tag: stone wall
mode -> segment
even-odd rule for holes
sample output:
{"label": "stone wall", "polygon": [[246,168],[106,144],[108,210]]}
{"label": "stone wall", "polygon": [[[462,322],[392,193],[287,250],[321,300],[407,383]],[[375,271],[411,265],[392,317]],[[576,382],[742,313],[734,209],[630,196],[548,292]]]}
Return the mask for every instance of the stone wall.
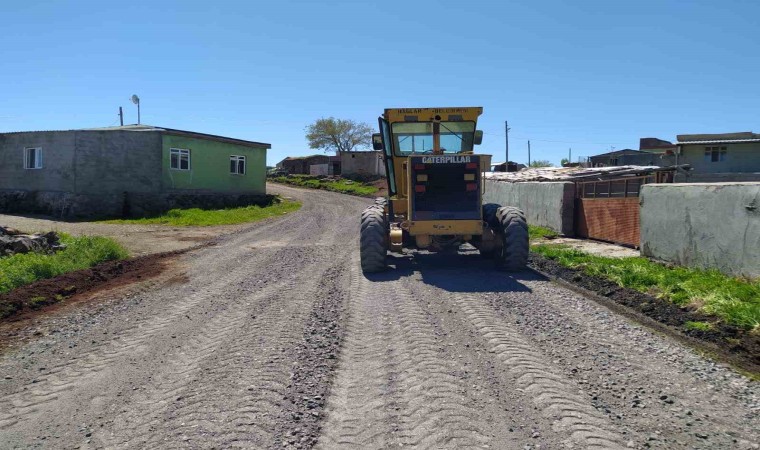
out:
{"label": "stone wall", "polygon": [[643,186],[640,199],[641,207],[641,253],[646,256],[686,266],[717,269],[727,274],[751,277],[760,277],[760,198],[760,182],[740,183],[708,183],[650,184]]}
{"label": "stone wall", "polygon": [[516,206],[524,211],[529,224],[548,228],[567,236],[574,236],[574,208],[575,186],[573,182],[528,182],[514,183],[489,180],[485,180],[484,203],[496,203],[506,206]]}

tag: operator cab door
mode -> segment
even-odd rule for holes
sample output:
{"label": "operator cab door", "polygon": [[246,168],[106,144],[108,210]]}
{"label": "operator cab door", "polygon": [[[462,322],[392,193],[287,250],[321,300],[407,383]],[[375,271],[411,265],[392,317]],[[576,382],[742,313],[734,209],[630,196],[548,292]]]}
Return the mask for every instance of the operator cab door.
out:
{"label": "operator cab door", "polygon": [[384,154],[384,158],[389,189],[389,196],[393,196],[397,194],[397,192],[393,160],[392,139],[390,126],[387,120],[379,116],[379,128],[381,132],[381,136]]}

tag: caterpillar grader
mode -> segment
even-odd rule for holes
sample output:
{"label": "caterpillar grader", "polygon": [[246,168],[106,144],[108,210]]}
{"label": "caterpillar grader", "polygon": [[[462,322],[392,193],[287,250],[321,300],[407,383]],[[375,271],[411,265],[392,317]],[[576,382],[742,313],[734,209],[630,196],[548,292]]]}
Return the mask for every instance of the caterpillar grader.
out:
{"label": "caterpillar grader", "polygon": [[407,108],[385,109],[379,120],[380,133],[372,135],[373,149],[382,151],[387,177],[388,196],[378,200],[361,213],[360,256],[362,270],[367,273],[384,271],[387,267],[387,251],[402,253],[404,249],[427,249],[435,252],[456,249],[467,242],[477,248],[483,257],[494,259],[497,265],[509,271],[520,270],[526,266],[529,251],[528,228],[524,213],[518,208],[491,203],[483,204],[484,173],[490,169],[491,155],[474,154],[473,149],[482,142],[482,131],[476,129],[477,120],[482,113],[482,107],[449,107],[445,108]]}

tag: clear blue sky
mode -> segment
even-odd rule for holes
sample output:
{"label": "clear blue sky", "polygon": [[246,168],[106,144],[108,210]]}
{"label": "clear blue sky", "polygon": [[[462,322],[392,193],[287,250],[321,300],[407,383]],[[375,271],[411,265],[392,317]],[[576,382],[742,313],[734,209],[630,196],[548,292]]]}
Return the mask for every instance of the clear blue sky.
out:
{"label": "clear blue sky", "polygon": [[117,124],[117,106],[124,106],[127,124],[136,122],[136,109],[128,100],[134,92],[142,98],[142,122],[271,143],[268,161],[271,165],[286,156],[312,153],[304,138],[304,127],[317,118],[331,116],[367,122],[376,127],[376,119],[385,107],[484,106],[479,127],[486,133],[480,152],[494,153],[496,161],[504,160],[504,120],[510,123],[510,160],[527,161],[526,140],[531,139],[533,159],[548,159],[557,165],[572,146],[574,156],[596,154],[614,148],[638,148],[638,138],[652,136],[674,141],[676,134],[760,130],[760,26],[760,2],[752,1],[464,1],[341,2],[245,1],[203,1],[102,2],[7,2],[2,12],[0,132],[80,128]]}

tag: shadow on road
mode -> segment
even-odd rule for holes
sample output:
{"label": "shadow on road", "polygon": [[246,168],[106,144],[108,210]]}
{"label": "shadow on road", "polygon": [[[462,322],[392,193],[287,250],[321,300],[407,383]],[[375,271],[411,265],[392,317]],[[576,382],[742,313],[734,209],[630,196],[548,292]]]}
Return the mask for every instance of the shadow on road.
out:
{"label": "shadow on road", "polygon": [[531,292],[530,288],[524,285],[521,281],[529,281],[546,280],[546,278],[532,271],[508,272],[496,268],[494,261],[482,258],[477,251],[462,251],[455,253],[436,253],[414,251],[403,254],[390,253],[388,257],[389,269],[381,273],[363,275],[369,280],[373,282],[393,281],[419,273],[424,283],[452,292]]}

